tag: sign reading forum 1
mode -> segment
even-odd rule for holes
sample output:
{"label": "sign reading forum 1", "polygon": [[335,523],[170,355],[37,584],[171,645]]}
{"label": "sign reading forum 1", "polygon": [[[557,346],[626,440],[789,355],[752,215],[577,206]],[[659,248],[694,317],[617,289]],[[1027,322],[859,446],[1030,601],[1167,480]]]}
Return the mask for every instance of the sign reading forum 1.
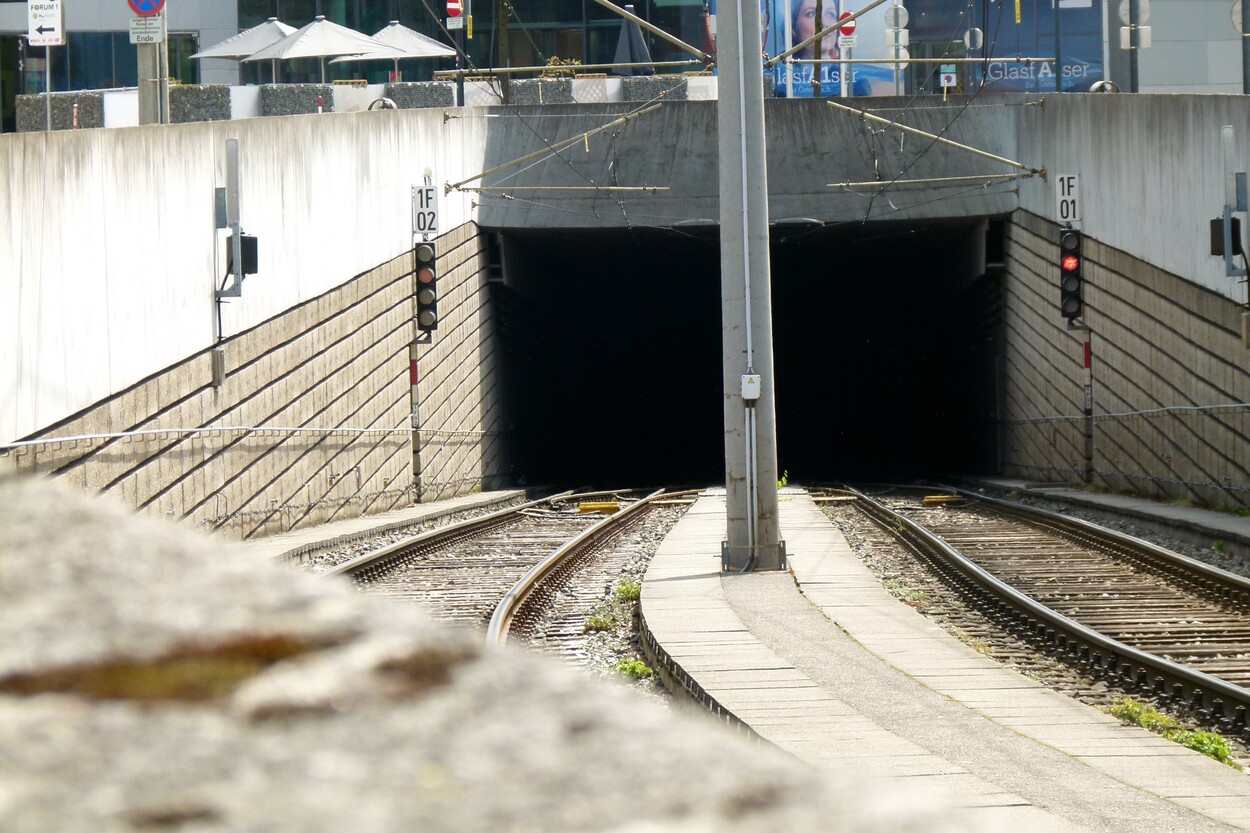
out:
{"label": "sign reading forum 1", "polygon": [[130,7],[135,14],[144,17],[155,16],[161,12],[165,4],[165,0],[127,0]]}

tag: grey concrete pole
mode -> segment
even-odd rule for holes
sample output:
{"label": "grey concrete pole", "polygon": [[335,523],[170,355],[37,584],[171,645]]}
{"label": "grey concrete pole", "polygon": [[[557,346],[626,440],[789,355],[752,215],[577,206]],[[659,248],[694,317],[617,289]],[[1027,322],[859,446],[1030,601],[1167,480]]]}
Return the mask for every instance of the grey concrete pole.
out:
{"label": "grey concrete pole", "polygon": [[1129,53],[1129,92],[1138,93],[1138,45],[1140,41],[1137,24],[1139,19],[1138,12],[1138,0],[1129,0],[1129,28],[1130,32]]}
{"label": "grey concrete pole", "polygon": [[[724,566],[733,571],[782,568],[777,510],[777,463],[772,344],[767,189],[760,15],[757,0],[722,0],[718,12],[718,121],[723,357],[723,390],[728,518]],[[758,399],[744,398],[744,376],[760,376]]]}
{"label": "grey concrete pole", "polygon": [[138,70],[139,125],[161,123],[160,49],[165,45],[160,43],[141,43],[136,46]]}
{"label": "grey concrete pole", "polygon": [[1241,7],[1240,23],[1243,87],[1243,94],[1250,95],[1250,15],[1247,11],[1244,1]]}
{"label": "grey concrete pole", "polygon": [[159,14],[161,25],[161,39],[158,52],[158,77],[160,122],[167,125],[171,122],[169,107],[169,68],[168,53],[169,49],[168,30],[168,2],[162,8]]}

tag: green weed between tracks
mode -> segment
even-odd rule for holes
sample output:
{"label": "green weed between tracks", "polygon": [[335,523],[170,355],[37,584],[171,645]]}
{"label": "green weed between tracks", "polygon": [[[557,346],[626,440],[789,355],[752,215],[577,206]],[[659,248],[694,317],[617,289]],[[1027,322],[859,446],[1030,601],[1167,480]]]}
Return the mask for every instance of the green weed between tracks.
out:
{"label": "green weed between tracks", "polygon": [[622,580],[616,588],[615,593],[616,599],[621,602],[630,603],[640,601],[641,586],[639,582],[628,580]]}
{"label": "green weed between tracks", "polygon": [[610,631],[623,624],[629,622],[634,614],[636,605],[641,596],[641,586],[639,582],[623,578],[617,585],[610,598],[600,602],[584,623],[583,632]]}
{"label": "green weed between tracks", "polygon": [[617,671],[622,674],[636,680],[651,677],[655,672],[643,662],[637,659],[621,659],[616,666]]}
{"label": "green weed between tracks", "polygon": [[1242,767],[1233,759],[1227,742],[1221,735],[1200,730],[1187,730],[1177,721],[1132,698],[1121,698],[1108,708],[1109,713],[1128,723],[1145,728],[1167,739],[1194,750],[1241,771]]}

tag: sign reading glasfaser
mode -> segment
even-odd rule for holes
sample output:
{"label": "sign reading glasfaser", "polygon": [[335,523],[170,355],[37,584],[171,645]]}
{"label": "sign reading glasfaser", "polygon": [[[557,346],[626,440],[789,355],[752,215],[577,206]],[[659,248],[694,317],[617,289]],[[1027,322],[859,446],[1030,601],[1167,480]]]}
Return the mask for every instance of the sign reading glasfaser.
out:
{"label": "sign reading glasfaser", "polygon": [[33,46],[60,46],[64,44],[63,14],[61,0],[28,0],[28,45]]}

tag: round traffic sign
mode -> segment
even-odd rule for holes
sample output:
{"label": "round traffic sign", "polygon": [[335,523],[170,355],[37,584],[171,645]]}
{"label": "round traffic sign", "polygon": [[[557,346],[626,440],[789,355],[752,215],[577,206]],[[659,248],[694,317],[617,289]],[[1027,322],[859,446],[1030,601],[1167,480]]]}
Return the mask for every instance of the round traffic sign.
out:
{"label": "round traffic sign", "polygon": [[[851,20],[848,22],[843,24],[839,30],[842,36],[849,36],[853,34],[857,27],[857,20]],[[852,12],[843,12],[839,17],[839,21],[845,21],[852,17]]]}
{"label": "round traffic sign", "polygon": [[165,0],[128,0],[129,6],[136,15],[143,17],[155,16],[161,12],[165,4]]}
{"label": "round traffic sign", "polygon": [[906,8],[901,5],[893,5],[886,8],[885,15],[885,20],[887,28],[896,29],[901,29],[907,26],[909,19],[909,14]]}
{"label": "round traffic sign", "polygon": [[462,0],[447,0],[447,17],[454,18],[461,16],[463,9]]}
{"label": "round traffic sign", "polygon": [[[1135,25],[1144,25],[1150,21],[1151,11],[1149,4],[1149,0],[1137,0],[1137,18]],[[1134,25],[1131,21],[1131,0],[1121,0],[1119,8],[1119,15],[1121,20],[1124,25]]]}

